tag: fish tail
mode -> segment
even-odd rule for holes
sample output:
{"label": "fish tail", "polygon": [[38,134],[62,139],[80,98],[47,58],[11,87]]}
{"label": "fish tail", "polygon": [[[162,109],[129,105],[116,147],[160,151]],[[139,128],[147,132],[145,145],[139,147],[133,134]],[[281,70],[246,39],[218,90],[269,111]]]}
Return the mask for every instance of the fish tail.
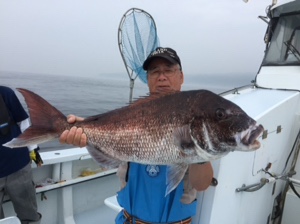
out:
{"label": "fish tail", "polygon": [[31,123],[31,126],[24,131],[21,135],[9,142],[3,145],[11,148],[22,147],[30,145],[38,144],[49,141],[59,136],[69,126],[66,118],[63,114],[44,99],[38,95],[28,90],[19,88],[17,90],[23,95],[29,111]]}

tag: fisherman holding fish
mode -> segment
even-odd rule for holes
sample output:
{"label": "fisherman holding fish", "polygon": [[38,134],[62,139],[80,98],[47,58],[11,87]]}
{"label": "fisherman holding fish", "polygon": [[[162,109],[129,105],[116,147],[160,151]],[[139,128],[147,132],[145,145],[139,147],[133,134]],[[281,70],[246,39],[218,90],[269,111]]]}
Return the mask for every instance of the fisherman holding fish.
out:
{"label": "fisherman holding fish", "polygon": [[[178,223],[187,224],[192,222],[191,217],[195,215],[197,206],[196,195],[197,191],[202,191],[208,188],[213,178],[213,170],[210,162],[206,162],[198,164],[190,164],[187,170],[184,174],[183,180],[171,191],[167,189],[168,175],[172,171],[169,166],[164,165],[146,164],[142,164],[131,162],[127,162],[120,165],[117,173],[122,183],[122,188],[118,193],[117,199],[119,204],[125,209],[118,214],[115,220],[117,224],[130,223]],[[184,80],[184,73],[183,73],[180,59],[177,54],[173,49],[159,47],[147,57],[142,67],[147,71],[148,85],[151,96],[160,93],[164,93],[180,91]],[[69,130],[64,131],[60,137],[60,142],[82,147],[87,146],[87,137],[82,128],[73,127]],[[73,123],[84,119],[72,115],[68,117],[68,123]]]}
{"label": "fisherman holding fish", "polygon": [[260,148],[259,136],[263,133],[264,128],[248,115],[236,104],[208,90],[200,90],[180,91],[184,78],[180,59],[173,49],[160,47],[150,54],[142,66],[147,72],[150,96],[141,98],[127,106],[83,119],[72,116],[68,118],[56,108],[40,96],[29,90],[18,88],[19,92],[24,96],[30,115],[31,125],[22,134],[2,146],[16,148],[47,142],[59,137],[61,142],[83,147],[85,146],[89,153],[101,166],[109,169],[119,167],[117,174],[120,178],[122,185],[117,197],[119,204],[125,209],[117,215],[116,223],[191,223],[191,217],[196,213],[196,192],[206,189],[212,181],[213,172],[210,161],[219,159],[234,151],[252,151]]}
{"label": "fisherman holding fish", "polygon": [[83,119],[73,115],[68,118],[56,108],[40,96],[28,90],[17,88],[24,97],[30,114],[31,124],[22,134],[2,146],[13,148],[23,147],[50,141],[59,137],[61,142],[86,148],[90,154],[101,166],[109,169],[119,167],[117,172],[122,184],[117,198],[119,203],[124,209],[116,218],[116,223],[191,223],[191,217],[196,213],[196,192],[204,190],[209,186],[212,180],[213,173],[210,161],[222,158],[230,152],[239,151],[252,151],[261,147],[258,139],[265,128],[250,117],[236,104],[208,90],[200,90],[180,91],[184,78],[180,59],[173,49],[160,47],[150,54],[142,66],[147,72],[150,96],[141,98],[127,106]]}
{"label": "fisherman holding fish", "polygon": [[21,220],[21,224],[39,224],[41,219],[41,214],[37,212],[37,207],[35,187],[33,183],[31,165],[31,158],[39,167],[43,163],[37,151],[38,147],[34,145],[28,147],[24,147],[12,150],[2,145],[2,144],[6,143],[21,134],[21,130],[26,129],[29,125],[28,116],[19,101],[13,90],[4,86],[0,86],[0,219],[4,218],[4,215],[2,205],[4,194],[8,195],[13,205],[18,218]]}

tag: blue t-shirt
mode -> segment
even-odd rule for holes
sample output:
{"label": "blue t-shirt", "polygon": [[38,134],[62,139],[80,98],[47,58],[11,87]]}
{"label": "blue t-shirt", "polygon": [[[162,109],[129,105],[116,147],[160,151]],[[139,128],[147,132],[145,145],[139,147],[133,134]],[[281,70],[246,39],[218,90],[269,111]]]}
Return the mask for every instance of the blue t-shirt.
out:
{"label": "blue t-shirt", "polygon": [[[153,223],[161,223],[174,222],[192,217],[196,212],[196,200],[190,204],[184,204],[180,202],[180,200],[184,192],[183,185],[183,181],[179,184],[177,188],[165,196],[166,188],[166,176],[167,166],[145,165],[134,163],[130,163],[128,174],[128,180],[126,185],[118,194],[117,198],[120,205],[131,215],[141,220]],[[116,224],[124,223],[125,219],[121,211],[116,218]]]}
{"label": "blue t-shirt", "polygon": [[30,161],[29,152],[27,147],[19,148],[13,148],[13,149],[5,147],[2,145],[21,134],[21,131],[17,123],[22,121],[28,118],[28,116],[17,97],[12,89],[8,88],[9,87],[0,86],[0,93],[3,99],[10,116],[14,120],[13,125],[10,126],[10,132],[5,135],[0,134],[0,178],[4,177],[17,171],[21,169],[27,165]]}

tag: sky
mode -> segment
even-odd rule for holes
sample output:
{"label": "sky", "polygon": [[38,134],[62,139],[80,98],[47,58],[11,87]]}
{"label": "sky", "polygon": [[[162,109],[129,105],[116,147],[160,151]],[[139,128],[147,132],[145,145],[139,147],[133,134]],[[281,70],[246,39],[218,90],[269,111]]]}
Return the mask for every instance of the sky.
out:
{"label": "sky", "polygon": [[151,14],[155,21],[161,46],[170,47],[176,50],[182,61],[184,72],[193,74],[256,73],[262,60],[265,47],[263,40],[267,24],[258,18],[259,15],[265,16],[265,10],[272,0],[250,0],[247,4],[242,0],[107,0],[0,0],[0,71],[8,71],[30,73],[81,76],[98,76],[126,72],[119,50],[117,35],[120,21],[124,13],[129,9],[134,7],[142,9]]}

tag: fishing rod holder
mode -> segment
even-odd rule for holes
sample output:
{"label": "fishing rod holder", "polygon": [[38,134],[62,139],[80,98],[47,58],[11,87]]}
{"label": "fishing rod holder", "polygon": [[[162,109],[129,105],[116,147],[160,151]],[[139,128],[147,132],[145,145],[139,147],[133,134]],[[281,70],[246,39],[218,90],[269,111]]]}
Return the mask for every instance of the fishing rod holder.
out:
{"label": "fishing rod holder", "polygon": [[272,182],[276,181],[275,180],[275,178],[271,178],[269,179],[265,178],[261,178],[260,182],[255,184],[247,185],[243,184],[242,187],[238,188],[236,188],[236,192],[244,192],[242,191],[248,192],[252,192],[256,191],[260,189],[266,184]]}
{"label": "fishing rod holder", "polygon": [[256,191],[260,189],[268,183],[273,183],[277,181],[278,179],[286,181],[289,183],[294,183],[298,185],[300,185],[300,181],[292,178],[289,178],[297,173],[295,171],[291,171],[285,174],[277,176],[268,172],[267,173],[272,176],[268,178],[261,178],[259,183],[248,185],[243,184],[242,187],[238,188],[236,188],[235,192],[252,192]]}

